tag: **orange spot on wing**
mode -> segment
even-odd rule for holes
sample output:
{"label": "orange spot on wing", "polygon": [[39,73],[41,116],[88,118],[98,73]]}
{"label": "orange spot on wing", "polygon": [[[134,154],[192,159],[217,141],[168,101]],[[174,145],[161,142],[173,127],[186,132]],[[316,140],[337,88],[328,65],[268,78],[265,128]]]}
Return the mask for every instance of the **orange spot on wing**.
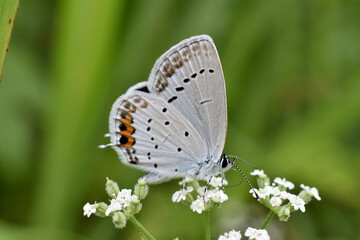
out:
{"label": "orange spot on wing", "polygon": [[123,130],[125,131],[118,132],[119,134],[128,138],[132,137],[131,134],[133,133],[127,130]]}
{"label": "orange spot on wing", "polygon": [[127,117],[122,119],[120,119],[120,123],[121,122],[125,125],[130,125],[131,124],[133,119],[130,114],[127,113]]}
{"label": "orange spot on wing", "polygon": [[128,136],[128,142],[125,144],[121,144],[120,146],[128,148],[132,148],[133,144],[134,146],[135,139],[134,138],[130,136],[129,138]]}

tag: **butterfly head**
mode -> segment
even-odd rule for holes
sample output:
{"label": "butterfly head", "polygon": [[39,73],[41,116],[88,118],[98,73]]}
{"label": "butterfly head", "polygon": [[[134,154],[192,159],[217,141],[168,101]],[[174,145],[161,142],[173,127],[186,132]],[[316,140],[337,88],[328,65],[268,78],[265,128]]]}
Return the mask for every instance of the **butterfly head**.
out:
{"label": "butterfly head", "polygon": [[233,161],[230,161],[228,157],[224,154],[223,154],[220,159],[219,158],[218,164],[220,171],[225,172],[230,169],[233,165]]}

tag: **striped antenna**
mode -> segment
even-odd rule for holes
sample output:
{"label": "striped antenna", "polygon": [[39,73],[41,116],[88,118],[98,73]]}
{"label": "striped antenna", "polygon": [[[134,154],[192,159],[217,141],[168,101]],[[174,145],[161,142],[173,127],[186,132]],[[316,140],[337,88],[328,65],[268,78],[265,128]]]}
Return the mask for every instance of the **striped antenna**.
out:
{"label": "striped antenna", "polygon": [[259,199],[259,197],[257,193],[252,185],[244,173],[235,163],[235,159],[238,159],[246,163],[250,166],[251,166],[255,168],[255,167],[246,161],[242,159],[235,156],[229,155],[227,156],[232,157],[234,158],[232,162],[233,166],[239,171],[246,181],[251,188],[257,199],[258,201]]}

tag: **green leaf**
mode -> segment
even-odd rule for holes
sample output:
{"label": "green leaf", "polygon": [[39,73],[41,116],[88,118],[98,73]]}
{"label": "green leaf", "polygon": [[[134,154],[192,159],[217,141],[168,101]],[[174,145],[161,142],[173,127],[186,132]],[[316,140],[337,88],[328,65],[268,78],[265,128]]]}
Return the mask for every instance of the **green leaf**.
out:
{"label": "green leaf", "polygon": [[15,17],[17,13],[17,10],[19,6],[19,0],[3,0],[5,1],[0,1],[0,82],[1,80],[2,75],[5,59],[8,51],[8,47],[14,23]]}

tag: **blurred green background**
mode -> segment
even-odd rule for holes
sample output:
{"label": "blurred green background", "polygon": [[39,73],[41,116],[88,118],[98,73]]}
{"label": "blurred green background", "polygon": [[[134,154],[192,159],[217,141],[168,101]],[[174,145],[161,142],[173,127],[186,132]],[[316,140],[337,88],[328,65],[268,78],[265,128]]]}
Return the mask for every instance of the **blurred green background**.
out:
{"label": "blurred green background", "polygon": [[[87,202],[104,201],[108,199],[104,189],[106,176],[119,182],[121,188],[132,188],[141,172],[122,165],[112,149],[101,150],[96,147],[109,141],[102,136],[108,131],[108,115],[113,101],[135,83],[146,80],[156,59],[173,45],[190,36],[206,33],[214,39],[222,62],[227,88],[229,122],[225,153],[241,156],[265,171],[271,177],[285,177],[298,185],[302,183],[318,187],[322,200],[309,203],[305,213],[294,212],[287,224],[274,219],[267,228],[272,239],[360,239],[360,215],[359,211],[360,185],[359,181],[360,159],[360,2],[353,0],[287,0],[257,1],[217,0],[201,1],[184,0],[170,1],[69,0],[61,1],[34,0],[22,1],[16,18],[0,89],[0,239],[139,239],[136,230],[129,222],[124,230],[114,229],[110,219],[83,216],[82,206]],[[144,200],[143,209],[137,217],[157,239],[203,239],[203,218],[184,205],[171,203],[171,196],[179,187],[177,181],[151,186],[149,196]],[[248,226],[259,227],[268,212],[248,194],[249,188],[245,182],[238,186],[227,189],[230,199],[223,207],[212,212],[212,231],[214,240],[222,233],[234,229],[244,231]],[[238,174],[232,171],[226,174],[231,186],[242,181]],[[250,168],[240,163],[242,169],[249,175]]]}

